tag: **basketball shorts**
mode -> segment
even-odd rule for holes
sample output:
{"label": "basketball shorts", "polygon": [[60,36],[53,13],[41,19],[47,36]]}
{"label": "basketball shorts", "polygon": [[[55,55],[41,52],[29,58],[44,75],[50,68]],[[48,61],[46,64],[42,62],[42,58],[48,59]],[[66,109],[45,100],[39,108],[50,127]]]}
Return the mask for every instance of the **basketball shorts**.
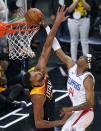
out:
{"label": "basketball shorts", "polygon": [[86,128],[90,125],[93,120],[94,116],[94,113],[92,109],[86,109],[88,110],[79,111],[75,111],[72,116],[68,119],[62,128],[62,130],[60,131],[85,131]]}

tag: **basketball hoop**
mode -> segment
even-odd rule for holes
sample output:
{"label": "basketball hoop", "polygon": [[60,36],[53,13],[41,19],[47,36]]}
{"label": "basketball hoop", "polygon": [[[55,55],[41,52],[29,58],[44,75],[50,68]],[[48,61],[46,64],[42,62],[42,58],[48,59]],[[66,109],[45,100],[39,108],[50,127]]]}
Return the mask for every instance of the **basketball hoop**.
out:
{"label": "basketball hoop", "polygon": [[15,59],[19,59],[22,60],[24,58],[30,57],[34,57],[35,55],[31,48],[30,47],[30,43],[34,35],[36,34],[40,27],[40,25],[36,26],[32,25],[29,25],[25,22],[19,22],[7,24],[3,23],[0,20],[0,37],[2,37],[6,34],[7,34],[7,38],[9,45],[9,58],[15,60]]}

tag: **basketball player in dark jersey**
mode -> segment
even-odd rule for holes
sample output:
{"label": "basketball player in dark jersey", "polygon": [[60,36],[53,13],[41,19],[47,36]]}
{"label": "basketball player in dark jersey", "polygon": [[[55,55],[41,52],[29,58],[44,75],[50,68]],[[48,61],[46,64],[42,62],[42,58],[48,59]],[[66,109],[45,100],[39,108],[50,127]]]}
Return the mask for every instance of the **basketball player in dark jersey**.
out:
{"label": "basketball player in dark jersey", "polygon": [[[63,116],[65,117],[61,120],[51,121],[53,120],[53,116],[52,113],[54,109],[51,106],[50,108],[52,101],[53,97],[52,88],[51,82],[48,79],[48,75],[46,71],[46,67],[51,50],[52,45],[54,37],[58,28],[60,24],[68,18],[67,15],[65,18],[65,15],[67,11],[67,9],[65,9],[65,6],[63,6],[57,10],[57,16],[53,26],[49,34],[43,47],[43,49],[40,57],[36,66],[32,68],[24,75],[23,80],[24,85],[28,87],[31,87],[32,89],[30,93],[31,101],[33,105],[33,109],[35,125],[37,129],[41,128],[45,131],[45,127],[47,131],[49,130],[46,128],[52,128],[56,126],[60,126],[64,124],[66,120],[69,116]],[[48,109],[47,111],[51,109],[52,109],[51,111],[47,112],[46,113],[46,109]]]}

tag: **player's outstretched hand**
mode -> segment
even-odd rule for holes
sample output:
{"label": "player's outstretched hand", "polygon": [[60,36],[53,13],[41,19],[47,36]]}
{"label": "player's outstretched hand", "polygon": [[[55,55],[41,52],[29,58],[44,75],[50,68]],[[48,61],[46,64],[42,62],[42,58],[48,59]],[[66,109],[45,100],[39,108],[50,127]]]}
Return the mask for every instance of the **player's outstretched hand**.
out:
{"label": "player's outstretched hand", "polygon": [[59,7],[57,13],[55,22],[60,22],[61,23],[65,21],[69,18],[69,16],[65,16],[68,10],[68,8],[65,9],[65,6],[61,6],[63,7]]}

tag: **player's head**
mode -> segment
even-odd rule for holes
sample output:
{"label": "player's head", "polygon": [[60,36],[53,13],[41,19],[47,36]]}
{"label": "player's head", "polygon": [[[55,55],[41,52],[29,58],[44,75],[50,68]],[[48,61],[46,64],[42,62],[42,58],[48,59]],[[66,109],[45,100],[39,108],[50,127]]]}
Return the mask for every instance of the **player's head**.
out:
{"label": "player's head", "polygon": [[45,75],[42,73],[38,71],[30,71],[32,72],[28,72],[24,75],[23,79],[23,83],[25,87],[29,87],[33,86],[37,87],[42,85],[44,80]]}
{"label": "player's head", "polygon": [[85,70],[89,70],[94,69],[96,64],[94,63],[96,63],[96,59],[91,55],[93,54],[87,54],[85,55],[80,57],[77,62],[78,66],[85,68]]}

